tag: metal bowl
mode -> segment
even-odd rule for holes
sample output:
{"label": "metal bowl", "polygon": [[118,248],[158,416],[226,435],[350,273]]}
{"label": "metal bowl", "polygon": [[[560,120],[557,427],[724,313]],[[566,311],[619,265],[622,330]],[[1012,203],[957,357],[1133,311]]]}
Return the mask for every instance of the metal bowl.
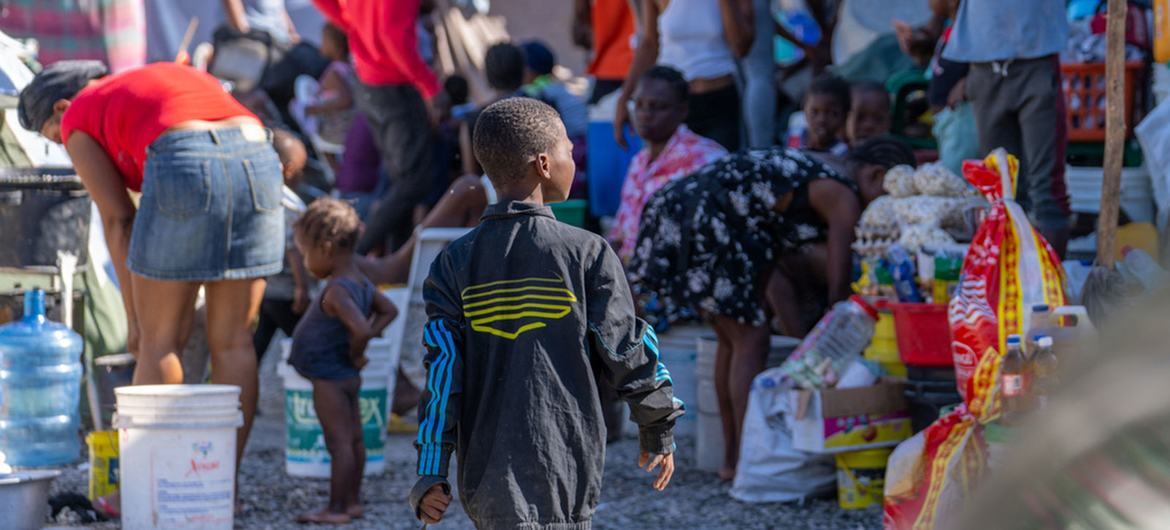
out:
{"label": "metal bowl", "polygon": [[44,527],[49,511],[49,494],[52,481],[61,474],[58,470],[31,470],[0,475],[0,514],[4,514],[3,528],[10,530],[35,530]]}

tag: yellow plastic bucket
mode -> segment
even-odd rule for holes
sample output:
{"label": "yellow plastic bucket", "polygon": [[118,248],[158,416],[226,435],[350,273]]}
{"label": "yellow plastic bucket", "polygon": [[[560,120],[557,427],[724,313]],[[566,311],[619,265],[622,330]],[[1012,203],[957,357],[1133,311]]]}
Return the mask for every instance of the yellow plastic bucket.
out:
{"label": "yellow plastic bucket", "polygon": [[85,437],[89,452],[89,480],[88,497],[92,501],[119,490],[119,445],[117,431],[98,431],[90,433]]}
{"label": "yellow plastic bucket", "polygon": [[882,504],[885,470],[892,448],[879,448],[852,452],[842,453],[835,455],[837,467],[838,499],[841,509],[863,509]]}

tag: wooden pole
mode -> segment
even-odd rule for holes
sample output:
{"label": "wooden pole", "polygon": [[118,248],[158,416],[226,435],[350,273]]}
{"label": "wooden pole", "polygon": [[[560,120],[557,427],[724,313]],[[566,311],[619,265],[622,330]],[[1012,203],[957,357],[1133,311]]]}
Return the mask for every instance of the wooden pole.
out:
{"label": "wooden pole", "polygon": [[1127,116],[1125,116],[1125,44],[1126,0],[1108,0],[1106,37],[1107,41],[1106,70],[1106,134],[1101,199],[1097,233],[1097,264],[1111,270],[1115,264],[1116,246],[1115,236],[1118,223],[1120,184]]}

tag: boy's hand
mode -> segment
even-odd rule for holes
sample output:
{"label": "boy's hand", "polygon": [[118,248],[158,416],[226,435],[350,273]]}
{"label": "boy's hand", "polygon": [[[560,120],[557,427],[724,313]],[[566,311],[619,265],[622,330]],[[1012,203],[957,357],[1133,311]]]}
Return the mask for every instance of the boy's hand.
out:
{"label": "boy's hand", "polygon": [[351,359],[352,364],[356,369],[360,370],[369,363],[369,358],[363,354],[358,356]]}
{"label": "boy's hand", "polygon": [[661,466],[653,486],[655,490],[662,491],[666,488],[670,481],[674,472],[674,461],[673,454],[657,454],[651,455],[645,452],[641,452],[639,459],[639,467],[648,472],[653,472],[655,468]]}
{"label": "boy's hand", "polygon": [[445,492],[442,484],[437,484],[428,490],[419,503],[419,517],[421,521],[427,524],[436,524],[441,522],[442,518],[452,499],[450,495]]}

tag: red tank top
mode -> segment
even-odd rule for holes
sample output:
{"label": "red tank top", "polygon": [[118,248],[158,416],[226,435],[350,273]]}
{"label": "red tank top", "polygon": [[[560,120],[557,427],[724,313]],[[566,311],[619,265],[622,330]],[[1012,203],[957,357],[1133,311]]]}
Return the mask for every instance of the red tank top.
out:
{"label": "red tank top", "polygon": [[180,64],[166,62],[151,64],[100,79],[79,92],[62,117],[61,134],[66,144],[72,132],[83,131],[98,142],[121,174],[127,189],[140,192],[143,178],[147,147],[164,131],[180,123],[195,120],[216,121],[243,116],[255,116],[223,89],[218,80],[208,74]]}

